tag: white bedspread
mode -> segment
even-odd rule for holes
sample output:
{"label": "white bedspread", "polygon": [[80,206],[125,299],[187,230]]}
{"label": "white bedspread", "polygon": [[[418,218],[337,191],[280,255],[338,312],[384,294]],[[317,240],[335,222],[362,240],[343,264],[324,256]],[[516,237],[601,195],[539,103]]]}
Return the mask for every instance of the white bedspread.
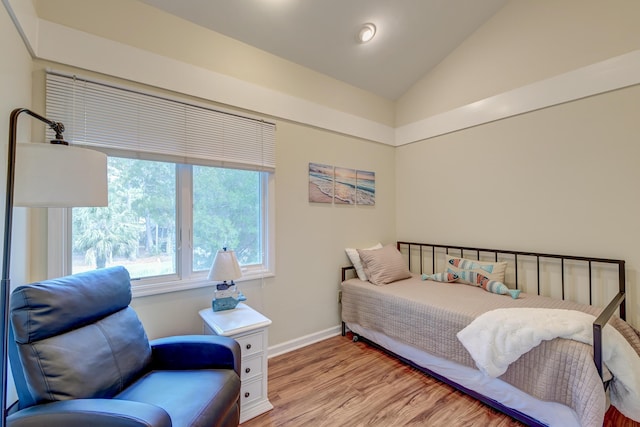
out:
{"label": "white bedspread", "polygon": [[[497,377],[503,374],[511,363],[543,341],[558,338],[570,339],[592,345],[592,325],[595,317],[589,314],[572,310],[533,308],[507,308],[493,310],[482,314],[456,335],[473,358],[478,368],[488,376]],[[618,331],[607,324],[603,330],[603,361],[614,376],[611,386],[611,403],[624,415],[636,421],[640,421],[640,357]]]}

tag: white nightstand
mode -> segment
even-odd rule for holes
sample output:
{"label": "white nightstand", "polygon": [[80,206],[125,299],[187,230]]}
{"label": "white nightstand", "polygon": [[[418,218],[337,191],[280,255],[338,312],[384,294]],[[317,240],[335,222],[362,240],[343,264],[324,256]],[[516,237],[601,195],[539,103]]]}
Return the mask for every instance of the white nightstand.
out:
{"label": "white nightstand", "polygon": [[273,408],[268,399],[268,367],[267,360],[268,328],[272,321],[245,304],[239,303],[235,309],[214,312],[211,308],[201,310],[199,313],[203,320],[203,334],[231,337],[239,343],[241,348],[241,374],[240,423],[259,415]]}

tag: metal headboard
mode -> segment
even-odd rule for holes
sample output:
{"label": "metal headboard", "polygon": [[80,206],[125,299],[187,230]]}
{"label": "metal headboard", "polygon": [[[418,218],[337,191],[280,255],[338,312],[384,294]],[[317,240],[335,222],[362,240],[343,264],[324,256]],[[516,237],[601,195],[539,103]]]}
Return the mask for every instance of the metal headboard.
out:
{"label": "metal headboard", "polygon": [[[579,261],[587,263],[588,267],[589,285],[589,305],[593,305],[593,293],[592,286],[593,282],[592,263],[610,264],[614,264],[618,266],[619,293],[625,294],[625,261],[623,260],[589,257],[564,255],[519,251],[480,248],[459,246],[409,242],[399,241],[396,248],[401,251],[403,247],[407,247],[409,268],[410,270],[412,266],[411,250],[415,247],[420,250],[420,273],[424,273],[424,259],[423,254],[424,248],[430,248],[432,254],[431,267],[433,272],[435,272],[436,257],[436,249],[444,250],[448,255],[450,250],[458,250],[461,257],[480,259],[480,254],[492,254],[495,261],[499,261],[499,255],[508,255],[513,257],[514,270],[515,274],[515,288],[518,289],[520,285],[518,278],[518,257],[524,257],[535,258],[536,262],[537,276],[537,292],[540,296],[540,259],[547,258],[560,260],[561,270],[561,279],[562,299],[565,299],[565,261]],[[620,304],[620,318],[626,319],[625,304]]]}

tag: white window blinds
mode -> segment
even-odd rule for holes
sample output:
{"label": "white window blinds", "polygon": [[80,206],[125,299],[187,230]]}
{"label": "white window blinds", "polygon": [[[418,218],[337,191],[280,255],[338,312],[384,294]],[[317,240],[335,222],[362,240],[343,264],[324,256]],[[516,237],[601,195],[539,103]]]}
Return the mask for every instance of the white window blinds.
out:
{"label": "white window blinds", "polygon": [[78,78],[48,72],[46,82],[46,115],[53,120],[62,122],[66,126],[65,139],[74,144],[132,153],[144,153],[169,158],[177,162],[270,171],[275,171],[275,124],[264,121],[215,110],[136,91]]}

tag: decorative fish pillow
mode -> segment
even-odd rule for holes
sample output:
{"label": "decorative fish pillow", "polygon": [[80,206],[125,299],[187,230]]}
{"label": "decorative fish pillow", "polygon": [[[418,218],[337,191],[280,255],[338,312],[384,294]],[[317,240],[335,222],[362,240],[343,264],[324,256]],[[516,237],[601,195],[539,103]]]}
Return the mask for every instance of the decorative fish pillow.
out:
{"label": "decorative fish pillow", "polygon": [[465,271],[469,270],[482,275],[490,279],[504,283],[505,277],[505,273],[507,266],[507,262],[502,261],[490,262],[466,259],[461,257],[455,257],[447,254],[446,257],[446,265],[447,269],[456,273],[461,271]]}
{"label": "decorative fish pillow", "polygon": [[489,292],[504,295],[510,295],[513,299],[517,299],[521,291],[509,289],[504,283],[490,279],[483,275],[470,270],[454,271],[448,268],[447,272],[441,274],[451,274],[459,276],[457,282],[474,285],[480,287]]}

